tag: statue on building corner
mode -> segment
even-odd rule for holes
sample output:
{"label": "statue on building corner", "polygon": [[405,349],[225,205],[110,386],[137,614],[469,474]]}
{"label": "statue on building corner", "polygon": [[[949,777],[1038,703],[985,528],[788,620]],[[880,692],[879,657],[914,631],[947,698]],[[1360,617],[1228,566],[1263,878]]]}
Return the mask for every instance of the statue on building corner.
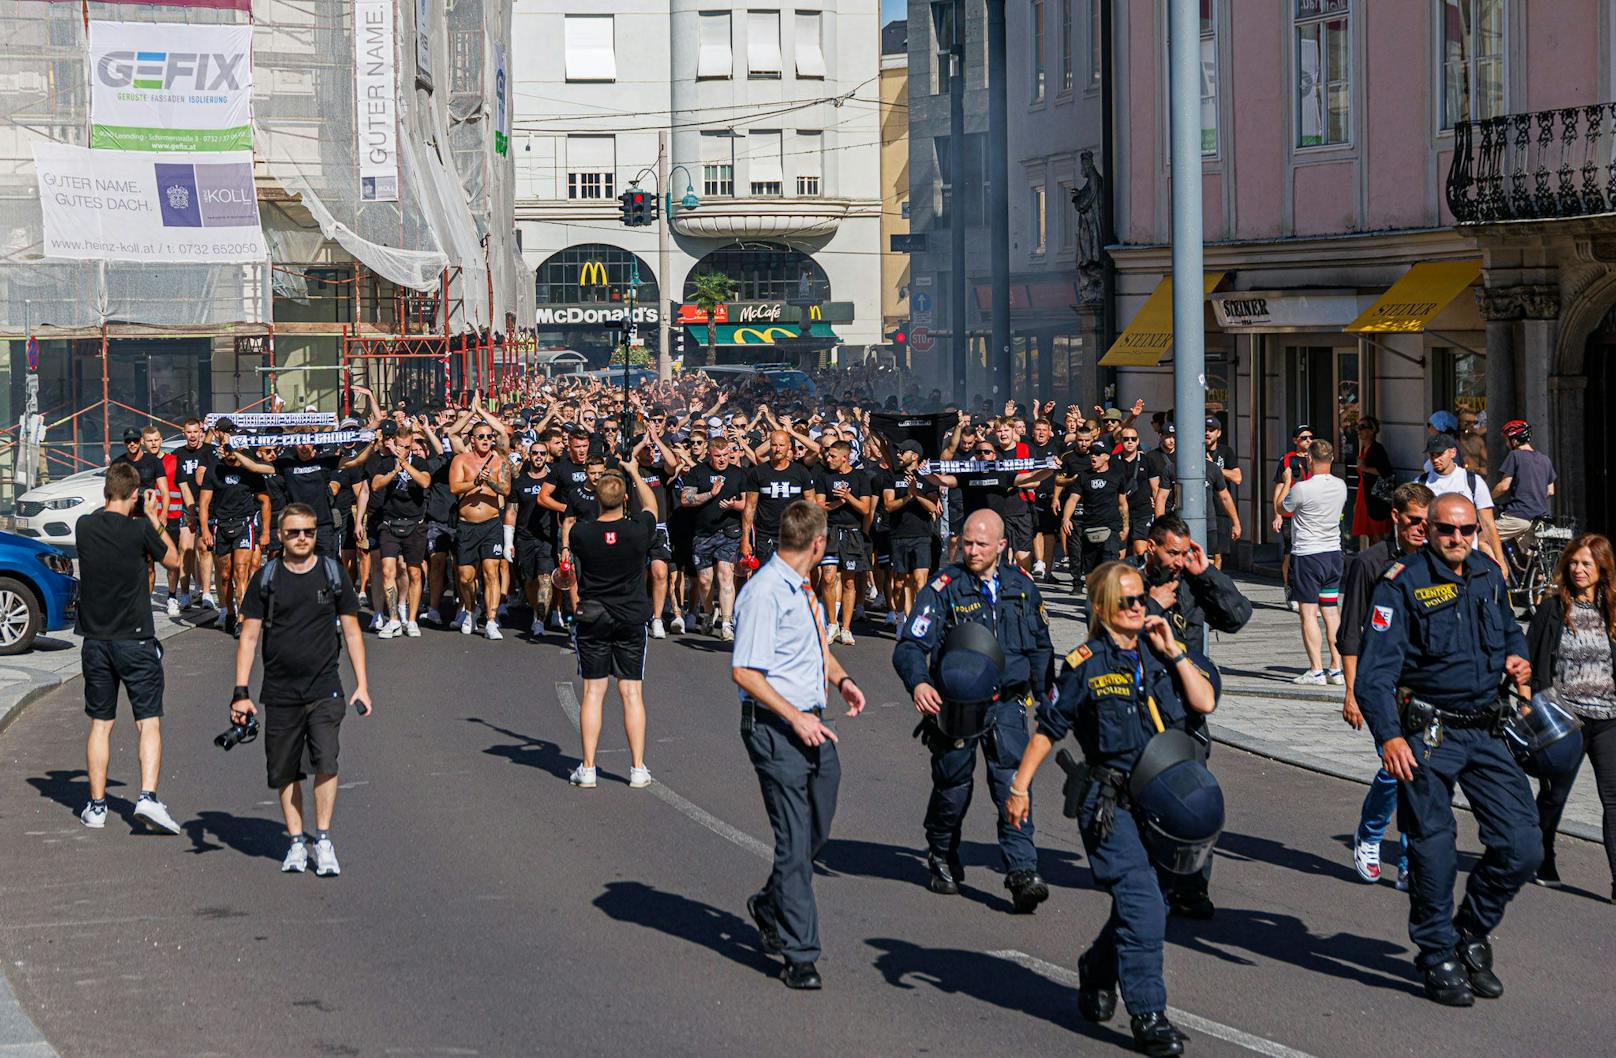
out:
{"label": "statue on building corner", "polygon": [[1079,303],[1087,305],[1098,305],[1104,300],[1105,247],[1111,239],[1109,198],[1104,178],[1095,165],[1092,151],[1084,150],[1080,156],[1080,167],[1085,183],[1072,190],[1072,204],[1077,213],[1077,245],[1076,264],[1079,277]]}

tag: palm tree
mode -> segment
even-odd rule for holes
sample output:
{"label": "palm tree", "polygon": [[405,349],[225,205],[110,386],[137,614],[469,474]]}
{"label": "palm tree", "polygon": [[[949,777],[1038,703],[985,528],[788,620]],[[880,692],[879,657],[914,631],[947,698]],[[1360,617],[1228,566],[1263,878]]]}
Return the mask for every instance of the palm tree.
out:
{"label": "palm tree", "polygon": [[707,340],[705,352],[694,359],[702,361],[691,366],[704,366],[716,360],[716,326],[714,320],[714,312],[719,305],[726,303],[736,296],[736,282],[722,272],[710,272],[693,276],[694,290],[692,300],[707,316]]}

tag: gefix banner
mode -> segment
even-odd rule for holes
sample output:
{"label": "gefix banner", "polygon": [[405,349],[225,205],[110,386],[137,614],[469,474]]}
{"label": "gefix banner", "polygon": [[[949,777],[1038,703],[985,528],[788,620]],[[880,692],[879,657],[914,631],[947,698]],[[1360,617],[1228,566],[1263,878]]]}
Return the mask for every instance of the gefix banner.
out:
{"label": "gefix banner", "polygon": [[43,256],[57,259],[200,263],[262,263],[269,253],[260,224],[250,152],[220,152],[191,154],[100,151],[38,140],[32,145],[44,225]]}
{"label": "gefix banner", "polygon": [[250,151],[251,26],[91,21],[89,31],[91,90],[91,146],[97,149],[128,151]]}

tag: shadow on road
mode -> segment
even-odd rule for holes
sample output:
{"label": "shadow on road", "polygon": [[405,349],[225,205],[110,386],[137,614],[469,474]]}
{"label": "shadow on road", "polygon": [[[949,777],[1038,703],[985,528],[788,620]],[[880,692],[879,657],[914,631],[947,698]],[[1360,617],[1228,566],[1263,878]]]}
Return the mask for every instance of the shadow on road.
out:
{"label": "shadow on road", "polygon": [[772,975],[777,972],[780,963],[760,950],[755,926],[737,915],[687,897],[659,890],[639,882],[610,882],[593,903],[613,919],[646,927],[709,950],[744,967]]}
{"label": "shadow on road", "polygon": [[1266,838],[1229,831],[1224,831],[1219,838],[1216,851],[1218,855],[1244,861],[1265,863],[1307,874],[1329,877],[1359,885],[1363,884],[1350,862],[1350,856],[1339,860],[1327,858]]}
{"label": "shadow on road", "polygon": [[[89,799],[88,775],[84,769],[59,769],[49,771],[43,776],[31,776],[25,780],[41,794],[76,812],[83,808]],[[108,797],[109,811],[122,812],[133,809],[133,803],[124,799]],[[124,786],[123,782],[109,778],[107,785],[109,791],[114,788]]]}
{"label": "shadow on road", "polygon": [[575,757],[564,755],[558,744],[529,736],[501,727],[478,717],[468,717],[466,722],[482,725],[495,732],[515,740],[513,744],[497,744],[482,750],[486,754],[501,757],[514,763],[542,770],[565,781],[569,778]]}
{"label": "shadow on road", "polygon": [[204,811],[182,825],[182,830],[191,841],[193,855],[229,848],[244,856],[265,858],[280,861],[289,843],[284,822],[280,818],[245,817],[219,811]]}
{"label": "shadow on road", "polygon": [[1240,965],[1253,965],[1254,961],[1233,952],[1237,949],[1303,970],[1358,983],[1365,986],[1422,995],[1421,987],[1415,982],[1413,961],[1403,945],[1341,932],[1328,936],[1313,934],[1300,918],[1264,910],[1220,906],[1213,920],[1192,922],[1169,917],[1168,940],[1171,944]]}
{"label": "shadow on road", "polygon": [[865,942],[880,953],[874,964],[890,986],[911,991],[917,982],[949,994],[964,995],[1005,1010],[1034,1017],[1109,1045],[1131,1047],[1131,1037],[1103,1026],[1090,1024],[1076,1015],[1076,990],[1057,983],[1017,963],[980,952],[959,949],[929,948],[894,938],[869,938]]}
{"label": "shadow on road", "polygon": [[[908,884],[924,890],[928,875],[925,853],[921,847],[906,847],[874,842],[832,838],[815,863],[829,872]],[[1004,894],[1000,854],[996,845],[965,841],[960,846],[961,862],[967,868],[961,894],[996,911],[1009,912],[1014,908]],[[1051,886],[1074,888],[1092,888],[1091,876],[1076,854],[1062,849],[1039,849],[1039,870]]]}

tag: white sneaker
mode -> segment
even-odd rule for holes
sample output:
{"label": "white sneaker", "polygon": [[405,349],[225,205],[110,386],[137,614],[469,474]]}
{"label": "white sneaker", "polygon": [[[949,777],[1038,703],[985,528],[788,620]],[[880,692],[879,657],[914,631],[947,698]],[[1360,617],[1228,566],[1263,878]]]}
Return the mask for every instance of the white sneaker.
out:
{"label": "white sneaker", "polygon": [[282,873],[303,873],[306,869],[309,858],[307,844],[304,840],[298,840],[291,843],[290,847],[282,862],[281,869]]}
{"label": "white sneaker", "polygon": [[182,610],[180,603],[176,596],[170,595],[166,601],[166,612],[169,617],[180,617]]}
{"label": "white sneaker", "polygon": [[1298,685],[1326,685],[1328,681],[1326,675],[1323,671],[1308,671],[1293,678],[1292,683]]}
{"label": "white sneaker", "polygon": [[213,595],[206,592],[201,595],[200,605],[206,608],[218,609],[218,605]]}
{"label": "white sneaker", "polygon": [[1327,683],[1330,685],[1341,686],[1345,684],[1344,670],[1339,669],[1327,670],[1326,675]]}
{"label": "white sneaker", "polygon": [[558,631],[566,631],[566,624],[561,611],[558,609],[552,612],[550,620],[550,624],[552,628]]}
{"label": "white sneaker", "polygon": [[1293,612],[1299,612],[1299,604],[1292,600],[1287,600],[1286,607]]}
{"label": "white sneaker", "polygon": [[879,599],[879,592],[873,583],[867,587],[864,598],[866,602],[873,603]]}
{"label": "white sneaker", "polygon": [[828,645],[834,645],[840,642],[841,630],[839,624],[832,624],[828,626],[826,639]]}
{"label": "white sneaker", "polygon": [[1041,578],[1046,574],[1047,570],[1046,564],[1042,561],[1038,561],[1033,564],[1032,575],[1035,578]]}
{"label": "white sneaker", "polygon": [[648,769],[643,767],[631,767],[629,778],[629,787],[635,789],[643,789],[652,784],[652,776]]}
{"label": "white sneaker", "polygon": [[143,798],[137,802],[133,815],[152,830],[170,834],[181,834],[181,827],[173,818],[163,803],[151,798]]}
{"label": "white sneaker", "polygon": [[418,621],[411,620],[404,623],[403,630],[405,635],[412,638],[418,638],[422,635]]}
{"label": "white sneaker", "polygon": [[542,637],[545,633],[544,623],[541,618],[535,617],[530,626],[530,635],[537,637]]}
{"label": "white sneaker", "polygon": [[403,623],[396,618],[389,621],[378,630],[378,638],[383,639],[390,639],[395,638],[400,635],[403,630]]}
{"label": "white sneaker", "polygon": [[719,633],[719,638],[725,642],[733,642],[735,638],[733,623],[732,621],[724,621],[721,626]]}
{"label": "white sneaker", "polygon": [[431,608],[421,615],[421,619],[434,624],[442,623],[442,620],[439,611],[435,608]]}
{"label": "white sneaker", "polygon": [[654,639],[665,639],[667,636],[663,621],[659,618],[653,618],[650,624],[650,637]]}
{"label": "white sneaker", "polygon": [[669,624],[669,630],[674,634],[684,634],[686,631],[686,623],[683,615],[675,614]]}
{"label": "white sneaker", "polygon": [[841,630],[840,642],[844,645],[851,646],[855,645],[855,639],[853,634],[848,627]]}
{"label": "white sneaker", "polygon": [[375,632],[380,632],[385,623],[383,616],[379,613],[374,613],[369,626],[369,630]]}
{"label": "white sneaker", "polygon": [[1409,888],[1409,873],[1403,870],[1399,875],[1394,884],[1396,890],[1400,892],[1407,892]]}
{"label": "white sneaker", "polygon": [[485,638],[494,642],[503,638],[497,619],[487,621],[485,625]]}
{"label": "white sneaker", "polygon": [[475,630],[475,615],[472,611],[466,610],[462,610],[459,620],[459,630],[462,635],[472,635]]}
{"label": "white sneaker", "polygon": [[335,853],[333,844],[328,837],[314,842],[313,855],[315,863],[315,874],[319,877],[332,877],[340,874],[340,867]]}
{"label": "white sneaker", "polygon": [[1372,844],[1355,840],[1354,849],[1354,865],[1358,875],[1364,882],[1372,884],[1378,883],[1381,878],[1380,847],[1378,843]]}
{"label": "white sneaker", "polygon": [[594,789],[597,785],[597,769],[593,767],[586,768],[581,763],[573,771],[569,777],[569,783],[581,789]]}
{"label": "white sneaker", "polygon": [[211,625],[222,628],[226,623],[227,615],[225,610],[221,609],[217,609]]}
{"label": "white sneaker", "polygon": [[106,826],[107,810],[104,805],[98,808],[92,802],[88,802],[79,814],[82,824],[91,829],[102,829]]}

